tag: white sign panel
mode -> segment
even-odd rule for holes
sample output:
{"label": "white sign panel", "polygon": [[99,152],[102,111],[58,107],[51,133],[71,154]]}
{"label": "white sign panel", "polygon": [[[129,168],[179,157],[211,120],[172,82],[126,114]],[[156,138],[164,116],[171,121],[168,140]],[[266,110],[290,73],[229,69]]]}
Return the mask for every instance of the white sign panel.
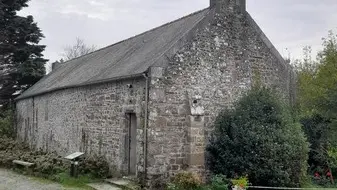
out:
{"label": "white sign panel", "polygon": [[72,160],[83,155],[85,153],[81,152],[76,152],[74,153],[69,155],[64,158],[67,159]]}

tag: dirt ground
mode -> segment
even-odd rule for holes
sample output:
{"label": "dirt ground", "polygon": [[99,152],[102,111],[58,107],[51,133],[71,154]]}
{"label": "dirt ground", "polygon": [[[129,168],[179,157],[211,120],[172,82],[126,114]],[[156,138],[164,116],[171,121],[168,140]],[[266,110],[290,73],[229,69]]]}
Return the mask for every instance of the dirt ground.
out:
{"label": "dirt ground", "polygon": [[39,180],[35,178],[32,178],[22,175],[16,173],[5,169],[0,169],[0,190],[80,190],[78,189],[70,188],[66,188],[59,184],[50,182],[46,180]]}

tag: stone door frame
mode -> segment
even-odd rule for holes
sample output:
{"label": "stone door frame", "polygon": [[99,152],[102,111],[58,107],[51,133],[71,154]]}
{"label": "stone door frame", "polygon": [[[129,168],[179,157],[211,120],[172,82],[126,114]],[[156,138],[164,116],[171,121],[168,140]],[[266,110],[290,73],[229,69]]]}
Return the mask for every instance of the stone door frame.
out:
{"label": "stone door frame", "polygon": [[132,112],[127,112],[125,113],[126,123],[126,133],[125,152],[125,158],[127,169],[126,171],[128,175],[136,176],[137,172],[137,117],[136,113]]}

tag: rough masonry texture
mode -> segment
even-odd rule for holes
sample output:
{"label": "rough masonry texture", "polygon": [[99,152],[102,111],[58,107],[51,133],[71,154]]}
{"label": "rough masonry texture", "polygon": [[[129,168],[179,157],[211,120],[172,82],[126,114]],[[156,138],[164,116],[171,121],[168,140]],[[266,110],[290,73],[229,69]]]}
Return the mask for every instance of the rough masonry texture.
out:
{"label": "rough masonry texture", "polygon": [[[72,88],[19,101],[17,104],[17,127],[19,139],[29,143],[32,148],[41,148],[46,151],[55,151],[61,155],[66,155],[73,152],[82,151],[89,154],[104,155],[110,161],[111,166],[125,172],[127,171],[127,162],[125,154],[125,144],[128,133],[125,120],[125,113],[130,111],[135,113],[138,118],[138,124],[144,116],[143,104],[145,95],[144,86],[145,81],[140,78],[136,78],[131,80],[126,80],[77,88]],[[142,151],[142,124],[137,127],[137,138],[139,141],[137,150]],[[140,171],[142,166],[141,156],[138,157]],[[131,84],[134,88],[128,88],[127,84]]]}
{"label": "rough masonry texture", "polygon": [[[129,131],[126,113],[134,113],[137,118],[137,161],[136,176],[145,177],[152,187],[180,171],[187,170],[205,175],[207,168],[205,160],[205,147],[212,131],[214,119],[221,110],[228,108],[258,81],[263,84],[278,91],[283,97],[291,103],[294,97],[294,74],[290,65],[286,63],[245,9],[245,0],[211,0],[211,6],[208,8],[129,39],[77,59],[65,63],[20,96],[17,100],[17,120],[18,138],[28,143],[34,148],[41,148],[48,151],[55,151],[62,155],[76,151],[105,156],[112,165],[127,176],[130,165],[128,159],[128,147]],[[85,70],[93,67],[93,71]],[[116,46],[129,48],[117,48]]]}

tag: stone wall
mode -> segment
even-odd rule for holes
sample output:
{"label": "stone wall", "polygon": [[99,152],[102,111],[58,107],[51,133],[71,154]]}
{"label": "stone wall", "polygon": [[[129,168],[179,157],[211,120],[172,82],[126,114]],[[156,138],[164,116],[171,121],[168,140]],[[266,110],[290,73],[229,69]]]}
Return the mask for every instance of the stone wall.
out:
{"label": "stone wall", "polygon": [[168,67],[156,67],[152,68],[157,74],[151,78],[149,112],[148,173],[151,181],[166,179],[181,170],[186,169],[205,174],[205,161],[204,150],[208,137],[212,131],[214,119],[220,111],[226,108],[231,108],[234,102],[257,81],[280,92],[285,99],[290,99],[292,92],[292,71],[290,66],[286,64],[270,42],[247,13],[241,14],[242,8],[237,7],[235,0],[231,0],[225,7],[219,7],[212,9],[210,15],[195,30],[191,41],[172,57]]}
{"label": "stone wall", "polygon": [[[205,149],[209,136],[212,132],[214,119],[220,111],[226,108],[232,108],[233,104],[257,81],[280,92],[285,99],[293,99],[294,76],[291,67],[287,65],[267,38],[251,17],[243,8],[239,7],[236,0],[228,0],[220,6],[210,9],[210,14],[187,34],[185,39],[180,39],[178,48],[174,47],[166,52],[173,52],[180,49],[174,56],[167,56],[170,62],[167,66],[160,63],[150,69],[149,110],[147,162],[147,174],[153,188],[157,179],[162,181],[182,170],[189,170],[205,174]],[[145,79],[135,79],[77,88],[66,89],[27,99],[21,100],[17,103],[18,131],[19,139],[29,142],[32,147],[57,152],[62,155],[77,151],[84,151],[90,154],[95,153],[105,155],[112,165],[123,171],[127,171],[126,150],[127,131],[125,113],[134,112],[137,116],[138,139],[137,150],[138,172],[143,172],[143,130],[145,103]],[[128,84],[132,84],[133,88],[129,88]]]}
{"label": "stone wall", "polygon": [[116,166],[120,170],[127,171],[127,165],[125,148],[128,132],[125,114],[127,112],[132,112],[136,114],[137,118],[137,150],[138,172],[142,171],[143,162],[142,158],[143,152],[143,123],[144,113],[143,106],[145,102],[145,79],[135,79],[109,83],[69,89],[58,91],[28,99],[20,100],[17,103],[17,118],[18,138],[29,143],[32,148],[41,148],[46,151],[55,151],[61,155],[66,155],[73,152],[82,151],[91,154],[102,155],[106,157],[112,166]]}

